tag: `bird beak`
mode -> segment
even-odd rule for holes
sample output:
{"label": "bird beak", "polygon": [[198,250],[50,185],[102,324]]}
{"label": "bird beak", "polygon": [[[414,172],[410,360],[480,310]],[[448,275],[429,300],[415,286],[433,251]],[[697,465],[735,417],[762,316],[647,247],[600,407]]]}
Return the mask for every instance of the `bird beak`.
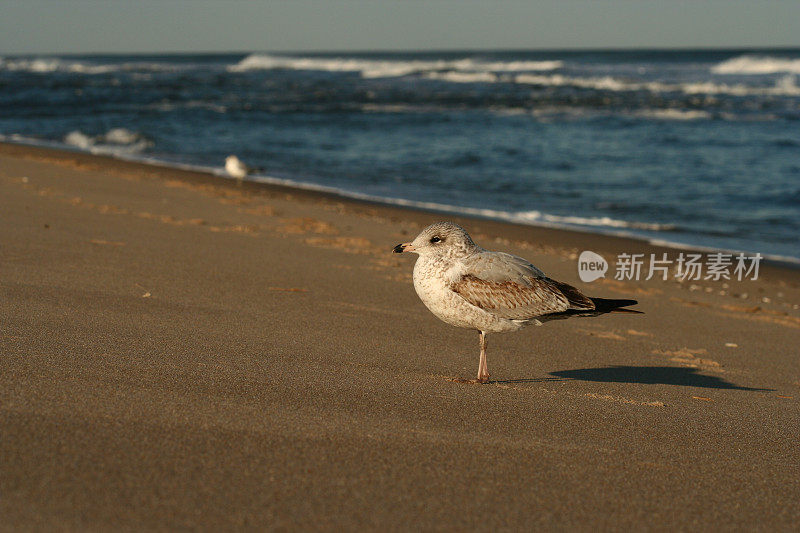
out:
{"label": "bird beak", "polygon": [[396,253],[410,252],[415,251],[415,250],[412,244],[413,243],[407,242],[409,243],[404,243],[396,245],[391,252]]}

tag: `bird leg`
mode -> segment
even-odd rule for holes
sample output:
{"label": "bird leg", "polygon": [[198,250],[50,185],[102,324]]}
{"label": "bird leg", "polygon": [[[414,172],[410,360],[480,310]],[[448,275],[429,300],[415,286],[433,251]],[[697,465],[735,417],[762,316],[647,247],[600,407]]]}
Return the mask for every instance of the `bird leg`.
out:
{"label": "bird leg", "polygon": [[489,377],[486,354],[486,336],[484,331],[479,331],[480,335],[479,339],[480,343],[480,357],[477,380],[480,383],[488,383]]}

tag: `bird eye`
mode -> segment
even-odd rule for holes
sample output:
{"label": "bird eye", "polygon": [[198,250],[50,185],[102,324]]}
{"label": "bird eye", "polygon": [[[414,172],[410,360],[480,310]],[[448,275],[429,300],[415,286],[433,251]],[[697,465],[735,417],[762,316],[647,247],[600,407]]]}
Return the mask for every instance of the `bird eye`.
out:
{"label": "bird eye", "polygon": [[430,240],[431,243],[437,243],[441,241],[442,240],[438,237],[432,237]]}

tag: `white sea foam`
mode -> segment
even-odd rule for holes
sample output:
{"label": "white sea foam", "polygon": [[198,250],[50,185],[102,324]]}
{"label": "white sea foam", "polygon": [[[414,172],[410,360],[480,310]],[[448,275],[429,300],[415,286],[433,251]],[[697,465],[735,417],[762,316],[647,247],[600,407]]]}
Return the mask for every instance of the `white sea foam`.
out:
{"label": "white sea foam", "polygon": [[323,192],[331,193],[355,199],[378,202],[386,204],[430,210],[446,213],[451,213],[476,216],[525,224],[564,228],[581,226],[585,227],[617,229],[634,229],[654,231],[668,231],[676,229],[675,225],[613,219],[609,217],[586,217],[554,215],[535,210],[527,211],[509,211],[492,209],[476,208],[382,196],[356,192],[334,187],[262,175],[250,177],[254,181],[265,183],[282,185]]}
{"label": "white sea foam", "polygon": [[73,131],[65,136],[64,141],[67,145],[73,146],[78,148],[87,150],[91,148],[95,144],[95,140],[91,137],[79,131]]}
{"label": "white sea foam", "polygon": [[474,72],[452,71],[445,72],[430,72],[425,75],[426,78],[446,81],[458,83],[470,83],[483,82],[492,83],[498,80],[498,76],[491,72]]}
{"label": "white sea foam", "polygon": [[0,62],[0,69],[11,71],[22,71],[36,73],[49,73],[58,71],[87,74],[103,74],[119,70],[119,66],[115,65],[98,65],[74,61],[67,61],[56,58],[33,58],[29,59],[6,59]]}
{"label": "white sea foam", "polygon": [[639,82],[617,79],[609,76],[603,77],[572,77],[559,74],[544,75],[540,74],[517,74],[514,79],[515,83],[543,86],[567,86],[616,92],[633,91],[645,91],[656,93],[681,92],[687,94],[704,94],[717,95],[722,94],[736,96],[765,95],[782,96],[800,96],[800,89],[793,75],[789,75],[777,80],[774,86],[752,86],[741,84],[725,84],[710,82],[701,82],[687,83]]}
{"label": "white sea foam", "polygon": [[662,224],[643,222],[619,220],[608,217],[592,217],[564,216],[542,213],[539,211],[526,211],[524,212],[512,212],[507,215],[510,220],[522,222],[538,222],[542,221],[554,224],[563,224],[568,225],[639,229],[653,231],[668,231],[677,228],[672,224]]}
{"label": "white sea foam", "polygon": [[126,145],[134,144],[141,140],[141,136],[140,135],[125,128],[113,128],[104,134],[104,141],[115,144]]}
{"label": "white sea foam", "polygon": [[168,63],[150,62],[131,62],[112,64],[100,64],[47,57],[39,57],[37,58],[0,58],[0,70],[26,72],[42,74],[57,72],[63,72],[79,74],[94,75],[125,71],[147,71],[151,72],[164,71],[172,71],[191,68],[191,65],[181,65]]}
{"label": "white sea foam", "polygon": [[563,61],[559,60],[543,60],[541,61],[520,61],[498,62],[490,62],[472,61],[467,68],[480,71],[505,72],[551,71],[564,67]]}
{"label": "white sea foam", "polygon": [[25,144],[37,145],[52,145],[52,143],[31,137],[29,137],[14,133],[15,134],[0,134],[0,141],[5,142],[9,142]]}
{"label": "white sea foam", "polygon": [[[695,245],[674,241],[644,237],[629,230],[643,230],[659,232],[676,230],[677,226],[673,224],[660,224],[612,219],[608,217],[580,217],[552,215],[535,211],[527,211],[519,212],[465,207],[439,203],[418,201],[354,192],[339,188],[269,176],[254,176],[251,181],[285,186],[334,194],[345,197],[399,206],[499,220],[535,226],[579,230],[626,237],[645,241],[657,246],[688,250],[737,252],[741,251]],[[800,258],[776,255],[762,254],[765,259],[780,262],[794,266],[800,265]],[[224,176],[224,170],[215,169],[215,175]],[[197,166],[196,170],[206,170]],[[745,253],[755,253],[751,250]]]}
{"label": "white sea foam", "polygon": [[[792,73],[778,80],[772,86],[761,86],[718,83],[710,81],[684,83],[650,82],[616,78],[611,76],[593,77],[570,76],[558,73],[546,73],[563,67],[563,61],[531,61],[485,62],[469,58],[454,60],[407,60],[301,57],[280,56],[263,54],[251,54],[227,69],[232,72],[279,69],[358,73],[365,78],[396,77],[418,74],[427,78],[457,83],[489,83],[513,81],[517,83],[544,86],[566,86],[614,92],[643,91],[654,93],[666,93],[675,92],[693,95],[772,96],[800,96],[800,90]],[[795,60],[784,60],[783,71],[793,72]],[[772,67],[778,69],[777,62]]]}
{"label": "white sea foam", "polygon": [[[625,221],[603,217],[567,217],[532,211],[518,212],[488,209],[468,208],[453,205],[416,201],[355,192],[340,188],[262,175],[250,177],[252,181],[330,193],[345,197],[413,208],[428,209],[444,213],[462,214],[507,221],[537,226],[572,229],[589,228],[596,232],[644,240],[654,245],[681,249],[707,251],[716,251],[721,249],[688,244],[675,241],[642,237],[626,230],[670,231],[676,229],[675,225]],[[198,165],[167,162],[131,153],[116,152],[110,154],[121,159],[134,161],[173,168],[206,172],[222,177],[226,177],[224,169]],[[24,137],[16,134],[8,135],[0,135],[0,141],[8,141],[41,146],[57,146],[50,141]],[[765,259],[795,266],[800,265],[800,258],[765,254]],[[92,138],[80,132],[73,132],[72,140],[79,143]]]}
{"label": "white sea foam", "polygon": [[65,144],[96,154],[119,155],[134,155],[142,152],[147,148],[152,146],[152,142],[146,139],[142,136],[125,128],[113,128],[104,134],[97,136],[90,136],[78,130],[71,132],[65,136],[63,140]]}
{"label": "white sea foam", "polygon": [[400,61],[339,58],[290,57],[252,54],[234,65],[227,67],[230,72],[243,72],[253,70],[271,70],[278,69],[341,72],[360,72],[364,78],[404,76],[415,72],[427,70],[434,68],[446,68],[448,61]]}
{"label": "white sea foam", "polygon": [[659,120],[685,121],[707,119],[712,116],[709,112],[701,110],[692,110],[684,109],[668,108],[666,109],[653,109],[643,110],[635,113],[635,116],[643,118],[647,118]]}
{"label": "white sea foam", "polygon": [[747,55],[743,55],[722,62],[710,68],[712,73],[719,74],[758,75],[781,73],[800,74],[800,59],[795,59],[767,56]]}
{"label": "white sea foam", "polygon": [[358,72],[363,78],[401,77],[416,73],[443,72],[449,71],[475,73],[556,70],[564,64],[560,61],[529,61],[483,62],[467,58],[456,60],[408,60],[302,57],[280,56],[264,54],[251,54],[234,65],[227,67],[230,72],[244,72],[254,70],[272,70],[277,69],[340,72]]}

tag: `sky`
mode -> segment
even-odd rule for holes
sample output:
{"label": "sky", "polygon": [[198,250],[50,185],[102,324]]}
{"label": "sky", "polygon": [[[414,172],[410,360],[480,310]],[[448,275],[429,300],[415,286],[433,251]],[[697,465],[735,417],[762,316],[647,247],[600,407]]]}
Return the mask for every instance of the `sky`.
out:
{"label": "sky", "polygon": [[0,0],[0,55],[141,52],[419,50],[486,49],[659,48],[692,47],[800,47],[800,0],[691,0],[248,0]]}

